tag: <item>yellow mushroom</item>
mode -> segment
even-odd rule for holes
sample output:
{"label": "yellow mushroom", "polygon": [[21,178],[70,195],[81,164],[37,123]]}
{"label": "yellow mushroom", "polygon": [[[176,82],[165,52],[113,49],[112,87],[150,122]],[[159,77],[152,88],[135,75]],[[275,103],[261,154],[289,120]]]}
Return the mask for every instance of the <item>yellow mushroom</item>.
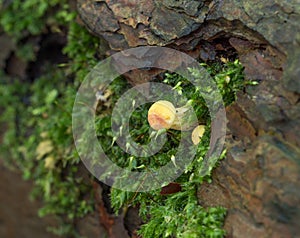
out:
{"label": "yellow mushroom", "polygon": [[193,108],[189,105],[186,105],[182,107],[178,108],[175,108],[173,104],[170,102],[165,100],[162,100],[155,102],[150,108],[148,112],[148,121],[150,125],[154,130],[167,129],[183,130],[185,131],[194,128],[197,123],[196,117],[192,122],[188,118],[191,114],[186,112]]}
{"label": "yellow mushroom", "polygon": [[203,135],[205,131],[205,126],[203,125],[199,125],[193,130],[192,135],[192,140],[194,144],[195,145],[199,144]]}
{"label": "yellow mushroom", "polygon": [[176,116],[176,110],[174,106],[171,102],[163,100],[162,100],[155,102],[150,108],[148,112],[148,121],[150,125],[154,130],[167,129],[171,128]]}
{"label": "yellow mushroom", "polygon": [[151,127],[155,130],[167,129],[184,130],[190,130],[194,128],[191,138],[194,145],[199,144],[203,135],[205,131],[205,125],[201,125],[195,126],[198,124],[196,119],[192,121],[186,120],[190,113],[186,113],[193,107],[187,105],[179,108],[175,108],[171,102],[165,100],[161,100],[154,103],[150,108],[148,112],[148,121]]}

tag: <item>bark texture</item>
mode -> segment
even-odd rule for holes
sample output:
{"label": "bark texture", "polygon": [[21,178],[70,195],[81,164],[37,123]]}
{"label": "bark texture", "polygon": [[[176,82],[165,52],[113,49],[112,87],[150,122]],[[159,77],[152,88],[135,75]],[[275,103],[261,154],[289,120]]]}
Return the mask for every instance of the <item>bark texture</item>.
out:
{"label": "bark texture", "polygon": [[[200,1],[186,0],[123,0],[119,1],[109,0],[102,1],[78,0],[78,7],[82,20],[93,33],[107,40],[112,51],[118,51],[131,47],[146,45],[154,45],[171,47],[187,53],[192,56],[204,60],[216,60],[221,56],[227,57],[238,56],[245,68],[246,77],[261,82],[258,86],[249,88],[239,93],[237,101],[227,108],[228,130],[227,140],[228,156],[214,172],[213,184],[205,184],[198,191],[199,203],[205,206],[223,205],[229,209],[225,225],[228,237],[300,237],[300,228],[297,223],[300,219],[300,150],[300,107],[300,7],[299,0],[282,1],[276,0],[257,1],[217,0]],[[135,84],[151,79],[158,71],[136,71],[128,75],[129,80]]]}

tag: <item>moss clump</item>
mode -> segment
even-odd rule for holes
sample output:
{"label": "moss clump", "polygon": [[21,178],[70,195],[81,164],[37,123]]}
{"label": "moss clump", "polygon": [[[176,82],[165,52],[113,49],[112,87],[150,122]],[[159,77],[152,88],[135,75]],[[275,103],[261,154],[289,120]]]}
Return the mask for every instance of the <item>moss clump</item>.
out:
{"label": "moss clump", "polygon": [[[220,207],[204,208],[198,204],[196,194],[197,189],[203,181],[210,181],[210,174],[217,161],[225,157],[225,150],[219,158],[212,159],[212,164],[203,164],[203,159],[209,147],[211,118],[209,116],[209,112],[204,100],[199,93],[199,89],[195,88],[191,83],[180,75],[167,73],[163,82],[173,87],[173,90],[189,99],[199,120],[206,125],[205,133],[200,143],[197,148],[197,152],[194,160],[186,169],[184,173],[175,181],[181,185],[182,189],[180,192],[165,196],[160,193],[160,189],[145,193],[139,193],[122,191],[117,189],[112,189],[111,196],[111,203],[117,213],[123,207],[138,205],[140,208],[140,214],[146,223],[139,229],[139,234],[143,237],[223,237],[225,233],[222,227],[226,212],[224,208]],[[126,167],[132,170],[149,170],[165,165],[176,153],[181,135],[180,131],[168,130],[167,133],[168,140],[162,149],[156,154],[147,158],[133,156],[128,154],[121,149],[114,142],[116,138],[112,136],[110,127],[111,117],[110,113],[106,114],[100,111],[96,121],[97,134],[100,142],[105,150],[105,154],[121,167]],[[224,100],[225,104],[228,105],[235,100],[236,95],[236,91],[241,90],[247,83],[244,79],[243,72],[243,68],[237,60],[223,65],[220,64],[204,65],[211,74],[219,88]],[[130,132],[135,142],[142,144],[148,144],[151,138],[148,136],[149,126],[147,122],[147,113],[151,104],[145,104],[136,109],[131,118],[131,122]],[[116,101],[116,98],[123,93],[119,90],[117,94],[113,94],[111,100]],[[205,176],[201,175],[199,171],[208,170]],[[119,80],[112,83],[112,88],[116,84],[120,84]],[[124,92],[128,88],[124,85]]]}
{"label": "moss clump", "polygon": [[[23,45],[27,38],[41,34],[65,33],[67,28],[68,41],[63,51],[70,59],[68,63],[54,66],[49,65],[45,67],[40,77],[31,82],[26,82],[6,75],[1,70],[0,94],[3,107],[0,121],[5,124],[6,130],[0,149],[6,164],[21,170],[24,178],[34,180],[36,185],[32,195],[43,199],[44,207],[40,209],[39,215],[55,214],[61,218],[61,226],[51,229],[55,234],[76,236],[75,221],[94,210],[92,191],[89,181],[83,179],[79,171],[82,165],[74,147],[71,131],[71,116],[74,99],[78,86],[100,57],[97,53],[100,47],[99,40],[91,35],[74,21],[76,14],[70,10],[66,1],[56,1],[16,0],[4,8],[4,0],[0,2],[2,7],[0,21],[1,28],[10,35],[19,47],[15,53],[26,61],[36,60],[30,43]],[[177,93],[182,94],[190,100],[199,120],[206,124],[206,131],[199,146],[194,160],[182,175],[175,181],[182,186],[182,191],[162,197],[159,190],[143,193],[128,192],[112,189],[111,201],[115,211],[127,206],[140,205],[140,213],[146,222],[138,232],[145,237],[220,237],[224,235],[222,224],[225,214],[224,208],[203,208],[197,202],[196,191],[203,181],[210,181],[209,175],[203,177],[197,172],[204,168],[202,162],[209,145],[210,117],[204,101],[195,88],[186,80],[178,75],[167,73],[164,79],[164,83],[171,85]],[[168,162],[175,153],[181,135],[180,131],[167,130],[168,141],[162,151],[147,160],[141,158],[129,156],[113,143],[114,139],[111,134],[110,121],[110,112],[117,99],[129,86],[124,80],[119,78],[110,85],[111,95],[111,106],[98,107],[99,114],[96,120],[97,135],[108,156],[118,165],[136,170],[156,168]],[[214,78],[223,96],[226,105],[234,101],[236,91],[242,89],[246,83],[243,76],[243,68],[238,61],[221,64],[204,65]],[[149,104],[137,108],[131,117],[130,134],[134,141],[141,144],[149,142],[148,125],[145,121]],[[37,10],[32,12],[32,6],[37,6]],[[224,158],[224,153],[219,159]]]}
{"label": "moss clump", "polygon": [[24,179],[35,181],[35,186],[32,192],[32,197],[42,199],[44,203],[39,212],[40,217],[53,214],[61,221],[59,227],[48,228],[53,232],[59,235],[69,235],[73,237],[77,234],[76,227],[76,220],[84,216],[94,210],[93,191],[89,180],[83,178],[81,170],[82,165],[74,146],[72,135],[72,109],[77,89],[80,83],[91,68],[96,64],[99,41],[75,22],[76,13],[70,10],[67,1],[57,1],[15,0],[6,6],[2,5],[0,21],[1,28],[10,36],[17,46],[15,54],[26,62],[34,61],[37,57],[32,44],[26,41],[38,35],[44,35],[59,34],[63,37],[68,37],[68,41],[63,51],[70,58],[68,63],[59,65],[43,64],[39,77],[27,81],[7,75],[1,68],[0,94],[2,103],[0,121],[5,126],[5,131],[0,149],[1,157],[9,168],[22,170]]}

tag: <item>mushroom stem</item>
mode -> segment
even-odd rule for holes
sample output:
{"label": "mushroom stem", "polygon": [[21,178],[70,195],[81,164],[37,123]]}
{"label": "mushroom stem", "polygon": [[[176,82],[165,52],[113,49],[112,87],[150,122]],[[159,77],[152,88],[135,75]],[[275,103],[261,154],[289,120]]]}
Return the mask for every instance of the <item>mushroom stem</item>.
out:
{"label": "mushroom stem", "polygon": [[191,114],[192,110],[192,106],[188,105],[185,105],[185,106],[178,108],[176,108],[175,121],[174,119],[173,123],[170,128],[173,129],[177,130],[186,131],[193,129],[198,123],[196,118],[193,118],[193,114]]}

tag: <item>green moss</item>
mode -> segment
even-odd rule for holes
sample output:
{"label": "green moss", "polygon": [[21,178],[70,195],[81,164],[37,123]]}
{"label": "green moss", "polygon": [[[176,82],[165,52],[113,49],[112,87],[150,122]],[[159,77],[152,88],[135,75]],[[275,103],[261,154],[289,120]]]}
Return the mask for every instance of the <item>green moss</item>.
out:
{"label": "green moss", "polygon": [[[76,88],[73,83],[66,83],[65,74],[71,68],[53,68],[49,66],[44,75],[31,84],[24,84],[21,88],[17,80],[12,85],[9,78],[3,82],[0,88],[4,103],[12,103],[16,106],[7,108],[1,118],[4,121],[9,123],[2,147],[2,151],[10,151],[14,159],[10,161],[24,172],[24,178],[36,180],[36,185],[33,196],[43,196],[44,206],[38,213],[42,216],[49,214],[59,215],[63,218],[61,227],[51,230],[58,234],[73,233],[72,224],[73,220],[86,214],[93,210],[93,198],[86,195],[92,192],[91,187],[78,176],[78,168],[80,161],[73,145],[71,133],[71,114]],[[182,191],[178,193],[162,196],[158,190],[147,193],[126,192],[113,189],[111,195],[111,201],[116,212],[123,207],[139,204],[141,216],[145,219],[146,223],[139,232],[143,237],[163,236],[190,237],[223,237],[222,223],[225,215],[225,208],[203,208],[197,204],[196,191],[203,181],[210,181],[209,176],[201,177],[198,172],[202,169],[203,158],[208,149],[210,121],[208,110],[203,99],[195,88],[186,80],[178,75],[167,73],[163,82],[170,85],[177,91],[190,99],[199,119],[206,123],[206,131],[193,162],[176,182],[181,183]],[[148,160],[130,156],[113,143],[110,125],[110,107],[98,106],[99,115],[96,120],[96,128],[98,137],[108,156],[116,163],[123,167],[129,167],[134,170],[140,168],[157,168],[170,161],[171,156],[175,154],[180,136],[180,131],[168,130],[168,141],[163,150]],[[235,99],[235,89],[241,88],[246,84],[243,80],[241,64],[235,62],[228,65],[219,65],[218,71],[212,66],[206,66],[214,77],[224,97],[228,97],[226,105]],[[149,142],[149,136],[142,136],[148,133],[149,127],[145,120],[150,103],[137,108],[130,119],[136,122],[131,124],[130,133],[136,142],[143,144]],[[129,86],[124,79],[118,78],[109,86],[112,93],[110,99],[113,106],[118,98]],[[41,155],[39,159],[38,148],[44,141],[51,141],[51,147],[49,152]],[[82,45],[73,42],[73,47],[68,48],[80,52]],[[230,73],[231,77],[240,79],[229,83],[223,79]],[[51,156],[54,160],[53,167],[46,166],[46,161]],[[18,136],[16,137],[15,117],[21,118],[18,124]],[[90,63],[95,63],[92,55]],[[73,54],[75,61],[78,54]],[[240,68],[234,72],[233,67]],[[77,68],[77,72],[81,72],[81,68]],[[77,82],[82,81],[79,76]],[[28,131],[31,131],[28,138]]]}
{"label": "green moss", "polygon": [[[43,198],[44,206],[39,210],[39,215],[55,214],[61,218],[61,226],[50,230],[57,234],[75,236],[74,221],[78,218],[83,217],[94,209],[91,184],[80,176],[79,170],[82,165],[75,149],[71,133],[71,115],[75,94],[80,83],[101,57],[98,55],[100,44],[98,39],[92,36],[74,21],[76,15],[69,10],[66,1],[56,1],[17,0],[1,11],[0,23],[3,29],[13,37],[19,47],[26,37],[68,28],[68,42],[63,51],[71,60],[66,64],[55,66],[47,66],[41,77],[30,83],[8,77],[1,71],[0,93],[2,105],[10,105],[10,107],[4,107],[0,119],[7,127],[0,149],[7,165],[21,170],[25,179],[34,180],[36,184],[32,196]],[[203,181],[210,181],[210,176],[200,176],[199,171],[203,169],[203,158],[208,149],[210,134],[210,118],[205,102],[193,85],[179,75],[167,73],[164,79],[164,83],[171,85],[174,90],[190,99],[199,121],[206,124],[206,132],[199,146],[194,160],[176,181],[181,184],[182,192],[162,196],[159,190],[143,193],[128,192],[112,189],[111,194],[111,203],[116,212],[123,207],[134,205],[140,205],[140,214],[144,219],[145,223],[138,232],[144,237],[223,237],[222,223],[226,213],[224,208],[203,208],[197,202],[196,191]],[[99,106],[96,121],[96,130],[99,140],[108,156],[120,166],[138,170],[157,168],[168,162],[175,153],[181,133],[173,130],[167,130],[168,140],[162,151],[147,160],[129,155],[115,145],[110,126],[112,107],[122,93],[130,87],[124,79],[118,78],[109,86],[112,93],[110,98],[111,106]],[[239,61],[222,64],[204,65],[214,78],[222,94],[226,105],[235,100],[236,92],[249,83],[244,81],[243,68]],[[145,145],[151,139],[148,135],[149,126],[145,121],[150,103],[136,109],[131,117],[130,134],[134,141]],[[31,45],[26,44],[17,50],[16,54],[27,61],[35,60]],[[207,168],[209,174],[215,163]],[[38,6],[36,11],[32,11],[32,5]],[[224,154],[219,159],[223,159]]]}
{"label": "green moss", "polygon": [[[144,219],[146,223],[139,229],[139,234],[145,237],[223,237],[225,233],[222,227],[226,212],[223,207],[205,208],[201,207],[197,201],[196,191],[203,181],[210,181],[210,174],[212,169],[216,166],[215,161],[225,158],[225,150],[220,157],[212,160],[211,164],[203,164],[203,159],[209,147],[210,133],[210,121],[209,112],[204,100],[199,93],[199,89],[195,88],[189,81],[178,75],[167,73],[163,82],[172,86],[175,91],[189,99],[199,120],[206,125],[206,131],[198,147],[195,158],[182,175],[175,181],[181,184],[182,188],[180,192],[164,196],[160,194],[160,189],[146,193],[138,193],[122,191],[117,189],[112,189],[111,196],[111,203],[117,213],[121,208],[136,205],[140,205],[140,214]],[[136,170],[157,168],[169,162],[171,157],[176,153],[181,134],[179,131],[169,130],[167,134],[168,139],[162,150],[158,153],[146,159],[129,155],[122,150],[114,143],[115,139],[112,135],[110,125],[111,118],[110,114],[102,114],[100,110],[96,125],[98,138],[104,149],[106,154],[117,164],[122,167],[126,167],[132,170]],[[213,77],[223,97],[225,104],[228,105],[235,100],[237,91],[242,89],[247,83],[244,79],[243,72],[243,68],[237,60],[234,62],[229,62],[226,64],[220,64],[204,65]],[[136,143],[147,144],[150,140],[148,135],[149,127],[147,120],[147,114],[150,104],[145,104],[137,109],[130,118],[135,123],[131,123],[130,132]],[[116,101],[115,97],[122,94],[122,91],[117,94],[113,94],[111,100]],[[207,170],[205,177],[198,172],[204,170]],[[115,80],[112,85],[121,83]]]}
{"label": "green moss", "polygon": [[70,57],[70,63],[63,65],[43,65],[42,76],[35,79],[33,83],[9,77],[1,71],[0,91],[1,101],[3,106],[0,121],[6,129],[3,138],[3,142],[0,146],[1,157],[7,166],[22,171],[24,179],[29,179],[35,181],[35,186],[32,192],[32,197],[42,198],[44,206],[39,211],[39,216],[45,216],[49,214],[53,214],[60,219],[60,226],[51,228],[52,232],[61,235],[70,235],[74,237],[76,233],[74,220],[86,215],[94,209],[92,189],[89,180],[84,180],[79,169],[83,166],[75,149],[71,132],[71,116],[74,100],[78,86],[86,74],[96,63],[95,53],[98,49],[98,40],[90,35],[84,28],[74,23],[76,14],[70,11],[66,1],[42,1],[28,0],[24,1],[16,0],[1,10],[0,24],[4,31],[12,37],[18,47],[15,53],[19,57],[26,61],[34,61],[36,56],[30,43],[24,43],[28,37],[43,34],[48,34],[59,32],[63,34],[64,29],[68,28],[68,42],[63,52]]}
{"label": "green moss", "polygon": [[68,66],[69,72],[75,76],[75,82],[82,82],[84,78],[91,69],[96,65],[97,61],[97,53],[99,50],[99,39],[95,37],[88,33],[88,31],[81,26],[74,22],[70,22],[69,26],[68,37],[68,41],[67,46],[63,49],[63,53],[65,53],[71,60],[68,65],[60,65],[63,66]]}
{"label": "green moss", "polygon": [[72,84],[66,85],[63,71],[49,66],[48,70],[32,84],[23,83],[21,88],[17,79],[14,83],[8,82],[0,84],[0,92],[4,101],[15,106],[6,107],[1,117],[7,128],[1,147],[1,153],[6,153],[6,164],[12,167],[16,167],[23,172],[24,179],[29,179],[35,181],[35,186],[31,196],[42,198],[44,205],[39,212],[40,217],[50,214],[54,214],[63,218],[62,223],[62,227],[68,227],[74,223],[74,219],[84,216],[93,210],[93,198],[90,183],[79,176],[78,170],[80,166],[80,160],[74,147],[71,132],[71,116],[72,108],[76,91]]}
{"label": "green moss", "polygon": [[4,7],[4,1],[0,1],[1,7],[1,13],[0,24],[4,31],[12,36],[17,40],[18,40],[25,36],[32,35],[38,35],[46,31],[46,27],[50,24],[54,27],[67,22],[74,18],[74,13],[71,13],[68,11],[69,7],[66,1],[52,0],[48,1],[42,0],[43,1],[35,0],[29,0],[23,1],[17,0],[15,1],[10,1],[5,5],[8,5]]}

